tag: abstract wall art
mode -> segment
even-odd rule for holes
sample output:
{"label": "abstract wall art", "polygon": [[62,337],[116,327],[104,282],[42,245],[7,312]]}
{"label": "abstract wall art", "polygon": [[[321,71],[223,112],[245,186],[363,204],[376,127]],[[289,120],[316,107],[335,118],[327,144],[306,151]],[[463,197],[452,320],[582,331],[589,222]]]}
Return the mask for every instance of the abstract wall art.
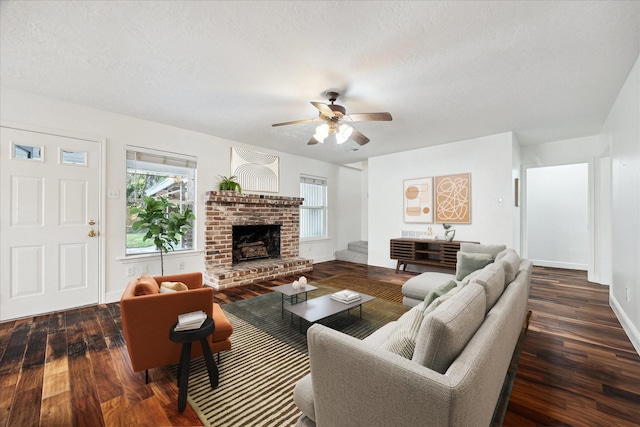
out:
{"label": "abstract wall art", "polygon": [[471,174],[468,173],[453,175],[441,176],[435,177],[435,215],[437,223],[471,223]]}
{"label": "abstract wall art", "polygon": [[232,147],[231,152],[231,167],[232,175],[235,175],[243,191],[253,191],[279,193],[279,157],[250,150]]}
{"label": "abstract wall art", "polygon": [[409,223],[433,223],[433,177],[427,177],[429,178],[405,179],[403,185],[404,215],[404,222]]}

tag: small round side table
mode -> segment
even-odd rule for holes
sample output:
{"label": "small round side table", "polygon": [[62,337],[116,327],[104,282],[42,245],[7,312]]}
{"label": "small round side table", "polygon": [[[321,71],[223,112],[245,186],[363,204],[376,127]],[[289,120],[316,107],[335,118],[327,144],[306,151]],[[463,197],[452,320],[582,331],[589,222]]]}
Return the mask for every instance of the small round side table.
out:
{"label": "small round side table", "polygon": [[208,316],[204,323],[198,329],[182,331],[175,331],[176,323],[170,328],[169,337],[172,342],[178,343],[182,343],[182,348],[177,377],[177,384],[179,389],[178,404],[178,408],[179,412],[183,412],[186,406],[191,350],[191,344],[195,341],[200,341],[209,376],[211,387],[214,388],[218,386],[219,378],[219,372],[214,360],[209,343],[207,341],[207,337],[214,333],[215,327],[214,320]]}

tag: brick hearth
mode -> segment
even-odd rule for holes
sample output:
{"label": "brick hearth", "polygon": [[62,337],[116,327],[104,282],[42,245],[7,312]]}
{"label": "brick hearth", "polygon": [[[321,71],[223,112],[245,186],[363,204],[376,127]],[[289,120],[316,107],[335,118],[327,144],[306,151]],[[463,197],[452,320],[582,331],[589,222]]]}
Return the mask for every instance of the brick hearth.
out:
{"label": "brick hearth", "polygon": [[[302,203],[302,198],[292,197],[246,194],[241,194],[229,191],[210,191],[205,194],[206,213],[205,224],[205,283],[218,290],[252,283],[263,280],[269,280],[288,275],[304,273],[313,270],[312,260],[299,258],[299,207]],[[280,246],[281,258],[250,261],[232,264],[232,229],[233,225],[280,225],[281,242]]]}

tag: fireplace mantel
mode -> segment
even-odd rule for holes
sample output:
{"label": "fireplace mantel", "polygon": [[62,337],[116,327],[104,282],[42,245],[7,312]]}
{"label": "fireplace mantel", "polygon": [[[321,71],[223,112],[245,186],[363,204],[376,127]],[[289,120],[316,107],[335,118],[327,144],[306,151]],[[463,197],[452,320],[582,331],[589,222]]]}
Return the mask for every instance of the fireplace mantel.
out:
{"label": "fireplace mantel", "polygon": [[[255,194],[243,194],[231,191],[210,191],[205,193],[205,284],[213,287],[217,290],[251,283],[262,280],[269,280],[279,277],[312,271],[312,260],[299,258],[299,208],[304,198]],[[233,264],[232,249],[233,244],[232,229],[234,225],[281,225],[281,243],[280,248],[281,258],[250,261]]]}
{"label": "fireplace mantel", "polygon": [[253,194],[248,194],[238,193],[234,191],[209,191],[205,193],[205,203],[211,202],[222,205],[236,204],[253,205],[259,206],[263,205],[276,206],[294,206],[298,207],[302,204],[304,199],[299,197],[293,197]]}

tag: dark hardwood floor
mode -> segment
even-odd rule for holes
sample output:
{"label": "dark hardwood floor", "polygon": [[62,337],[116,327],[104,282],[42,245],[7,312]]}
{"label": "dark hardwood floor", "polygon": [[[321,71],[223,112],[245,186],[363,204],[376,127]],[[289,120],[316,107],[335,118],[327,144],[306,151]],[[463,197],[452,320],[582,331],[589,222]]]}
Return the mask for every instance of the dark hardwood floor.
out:
{"label": "dark hardwood floor", "polygon": [[[177,413],[177,388],[164,368],[150,370],[151,383],[145,385],[144,374],[131,371],[121,329],[119,305],[114,303],[0,323],[0,426],[133,426],[202,425],[190,406],[182,413]],[[529,305],[533,313],[505,420],[507,426],[563,425],[586,426],[631,426],[640,423],[640,360],[608,304],[608,288],[588,283],[583,272],[535,267]],[[308,279],[317,280],[339,274],[351,274],[383,281],[399,286],[414,274],[386,269],[334,261],[315,265]],[[227,290],[215,294],[216,301],[223,304],[271,292],[270,287],[289,282],[286,278]]]}

